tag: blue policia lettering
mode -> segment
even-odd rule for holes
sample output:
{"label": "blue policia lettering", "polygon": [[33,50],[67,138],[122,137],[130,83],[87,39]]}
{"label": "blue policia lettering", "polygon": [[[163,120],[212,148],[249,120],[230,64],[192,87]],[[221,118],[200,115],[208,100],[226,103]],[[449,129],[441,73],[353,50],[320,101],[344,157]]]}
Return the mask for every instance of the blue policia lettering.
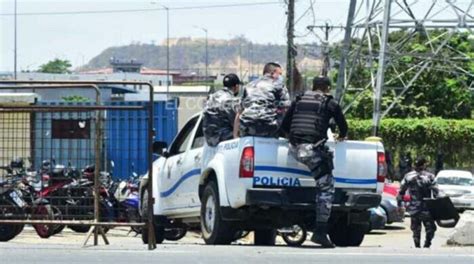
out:
{"label": "blue policia lettering", "polygon": [[300,179],[296,178],[284,177],[276,177],[260,176],[257,176],[253,177],[253,183],[254,185],[265,186],[282,186],[297,187],[301,187]]}

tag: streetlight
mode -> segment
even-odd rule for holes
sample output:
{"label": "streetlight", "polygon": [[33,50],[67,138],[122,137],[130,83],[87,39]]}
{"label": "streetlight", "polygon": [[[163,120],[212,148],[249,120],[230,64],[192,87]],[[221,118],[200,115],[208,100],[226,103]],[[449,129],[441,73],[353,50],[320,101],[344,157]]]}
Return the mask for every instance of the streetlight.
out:
{"label": "streetlight", "polygon": [[167,64],[167,75],[166,79],[167,95],[167,100],[169,96],[169,92],[170,78],[169,80],[170,73],[170,69],[169,65],[170,61],[170,55],[169,35],[169,7],[166,6],[158,3],[156,2],[152,2],[152,4],[156,4],[162,7],[166,10],[167,28],[167,53],[166,51],[167,60],[166,58]]}
{"label": "streetlight", "polygon": [[207,83],[208,75],[208,29],[206,28],[195,26],[193,27],[203,30],[205,33],[205,76],[206,74],[205,79]]}
{"label": "streetlight", "polygon": [[17,80],[17,0],[15,0],[14,3],[14,80]]}

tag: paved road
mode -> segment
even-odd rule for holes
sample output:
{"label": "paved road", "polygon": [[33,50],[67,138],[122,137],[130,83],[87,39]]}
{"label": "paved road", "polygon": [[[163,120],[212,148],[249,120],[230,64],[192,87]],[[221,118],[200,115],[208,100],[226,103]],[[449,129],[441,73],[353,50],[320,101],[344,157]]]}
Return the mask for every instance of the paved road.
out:
{"label": "paved road", "polygon": [[410,231],[402,225],[386,230],[376,231],[367,236],[360,248],[351,248],[322,249],[307,241],[302,248],[290,248],[281,244],[273,247],[257,247],[250,245],[248,241],[242,241],[238,244],[229,246],[209,246],[203,245],[197,234],[190,234],[180,242],[161,244],[156,251],[148,251],[139,238],[130,234],[124,229],[112,230],[108,235],[111,245],[105,245],[81,247],[84,236],[66,230],[61,234],[46,240],[38,238],[32,229],[28,228],[18,237],[7,243],[0,243],[0,263],[29,263],[59,263],[63,264],[84,263],[118,264],[125,263],[257,263],[292,263],[296,264],[305,263],[394,263],[401,264],[468,263],[474,263],[474,247],[447,247],[443,245],[449,230],[445,229],[440,229],[432,249],[414,249],[411,245]]}
{"label": "paved road", "polygon": [[310,246],[305,246],[301,248],[289,248],[285,246],[265,247],[256,247],[249,245],[213,246],[182,244],[160,245],[156,251],[148,251],[143,248],[136,248],[122,249],[115,247],[106,247],[102,246],[91,248],[82,248],[60,245],[62,246],[48,245],[9,246],[0,248],[0,263],[65,263],[69,264],[78,263],[99,263],[103,264],[110,263],[116,264],[125,263],[216,263],[338,263],[387,263],[408,264],[413,263],[420,264],[427,263],[431,264],[438,263],[474,263],[474,252],[456,249],[428,250],[417,250],[413,249],[393,250],[386,248],[341,248],[328,250]]}

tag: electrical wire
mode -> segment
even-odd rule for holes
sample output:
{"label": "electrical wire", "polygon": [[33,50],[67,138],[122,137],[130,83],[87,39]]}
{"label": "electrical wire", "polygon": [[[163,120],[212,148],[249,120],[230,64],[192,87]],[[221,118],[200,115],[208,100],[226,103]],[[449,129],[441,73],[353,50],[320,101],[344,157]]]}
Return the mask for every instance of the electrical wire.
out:
{"label": "electrical wire", "polygon": [[[125,13],[150,12],[159,11],[163,11],[167,9],[161,7],[159,8],[135,9],[104,10],[88,10],[70,11],[48,12],[35,12],[17,13],[17,16],[41,16],[64,15],[72,15],[95,14]],[[233,7],[244,7],[253,6],[272,5],[281,4],[281,1],[273,1],[269,2],[243,3],[211,5],[190,6],[174,7],[169,7],[169,10],[174,10],[178,11],[181,10],[204,9],[224,8]],[[14,13],[0,13],[0,16],[14,16]]]}

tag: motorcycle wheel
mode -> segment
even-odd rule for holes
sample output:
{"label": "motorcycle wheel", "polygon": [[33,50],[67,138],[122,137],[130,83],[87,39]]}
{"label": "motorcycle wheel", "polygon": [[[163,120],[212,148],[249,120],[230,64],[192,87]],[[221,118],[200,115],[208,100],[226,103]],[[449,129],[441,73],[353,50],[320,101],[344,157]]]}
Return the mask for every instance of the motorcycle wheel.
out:
{"label": "motorcycle wheel", "polygon": [[[110,207],[106,201],[100,201],[100,221],[103,222],[109,222],[113,221],[113,209],[111,206]],[[72,225],[67,227],[77,233],[88,233],[91,228],[91,226],[85,225]],[[107,233],[110,229],[110,227],[103,227],[104,234],[105,233]],[[91,216],[93,216],[93,212],[92,211]]]}
{"label": "motorcycle wheel", "polygon": [[177,241],[183,238],[187,233],[187,229],[183,228],[173,228],[169,229],[165,229],[164,237],[166,240],[173,241]]}
{"label": "motorcycle wheel", "polygon": [[307,237],[307,233],[306,229],[299,226],[300,225],[296,225],[292,227],[293,231],[294,232],[289,232],[281,233],[281,235],[283,239],[288,246],[297,247],[301,246],[305,241]]}
{"label": "motorcycle wheel", "polygon": [[80,225],[70,225],[72,226],[68,226],[68,228],[78,233],[87,233],[90,229],[91,227],[90,226]]}
{"label": "motorcycle wheel", "polygon": [[[59,208],[55,206],[52,206],[53,215],[54,215],[53,219],[56,220],[63,220],[62,214]],[[53,225],[53,230],[54,228],[53,235],[54,235],[58,234],[62,232],[66,226],[64,225]]]}
{"label": "motorcycle wheel", "polygon": [[[16,218],[20,216],[24,216],[23,210],[15,205],[15,204],[7,200],[0,199],[0,219],[4,220]],[[23,231],[24,225],[0,224],[0,242],[6,242],[14,238]]]}
{"label": "motorcycle wheel", "polygon": [[[50,220],[54,219],[54,215],[53,210],[52,210],[50,205],[44,205],[42,204],[37,206],[34,210],[33,217],[31,217],[35,220]],[[34,224],[33,226],[35,230],[39,237],[46,239],[50,237],[54,234],[55,229],[54,225],[42,224]]]}

